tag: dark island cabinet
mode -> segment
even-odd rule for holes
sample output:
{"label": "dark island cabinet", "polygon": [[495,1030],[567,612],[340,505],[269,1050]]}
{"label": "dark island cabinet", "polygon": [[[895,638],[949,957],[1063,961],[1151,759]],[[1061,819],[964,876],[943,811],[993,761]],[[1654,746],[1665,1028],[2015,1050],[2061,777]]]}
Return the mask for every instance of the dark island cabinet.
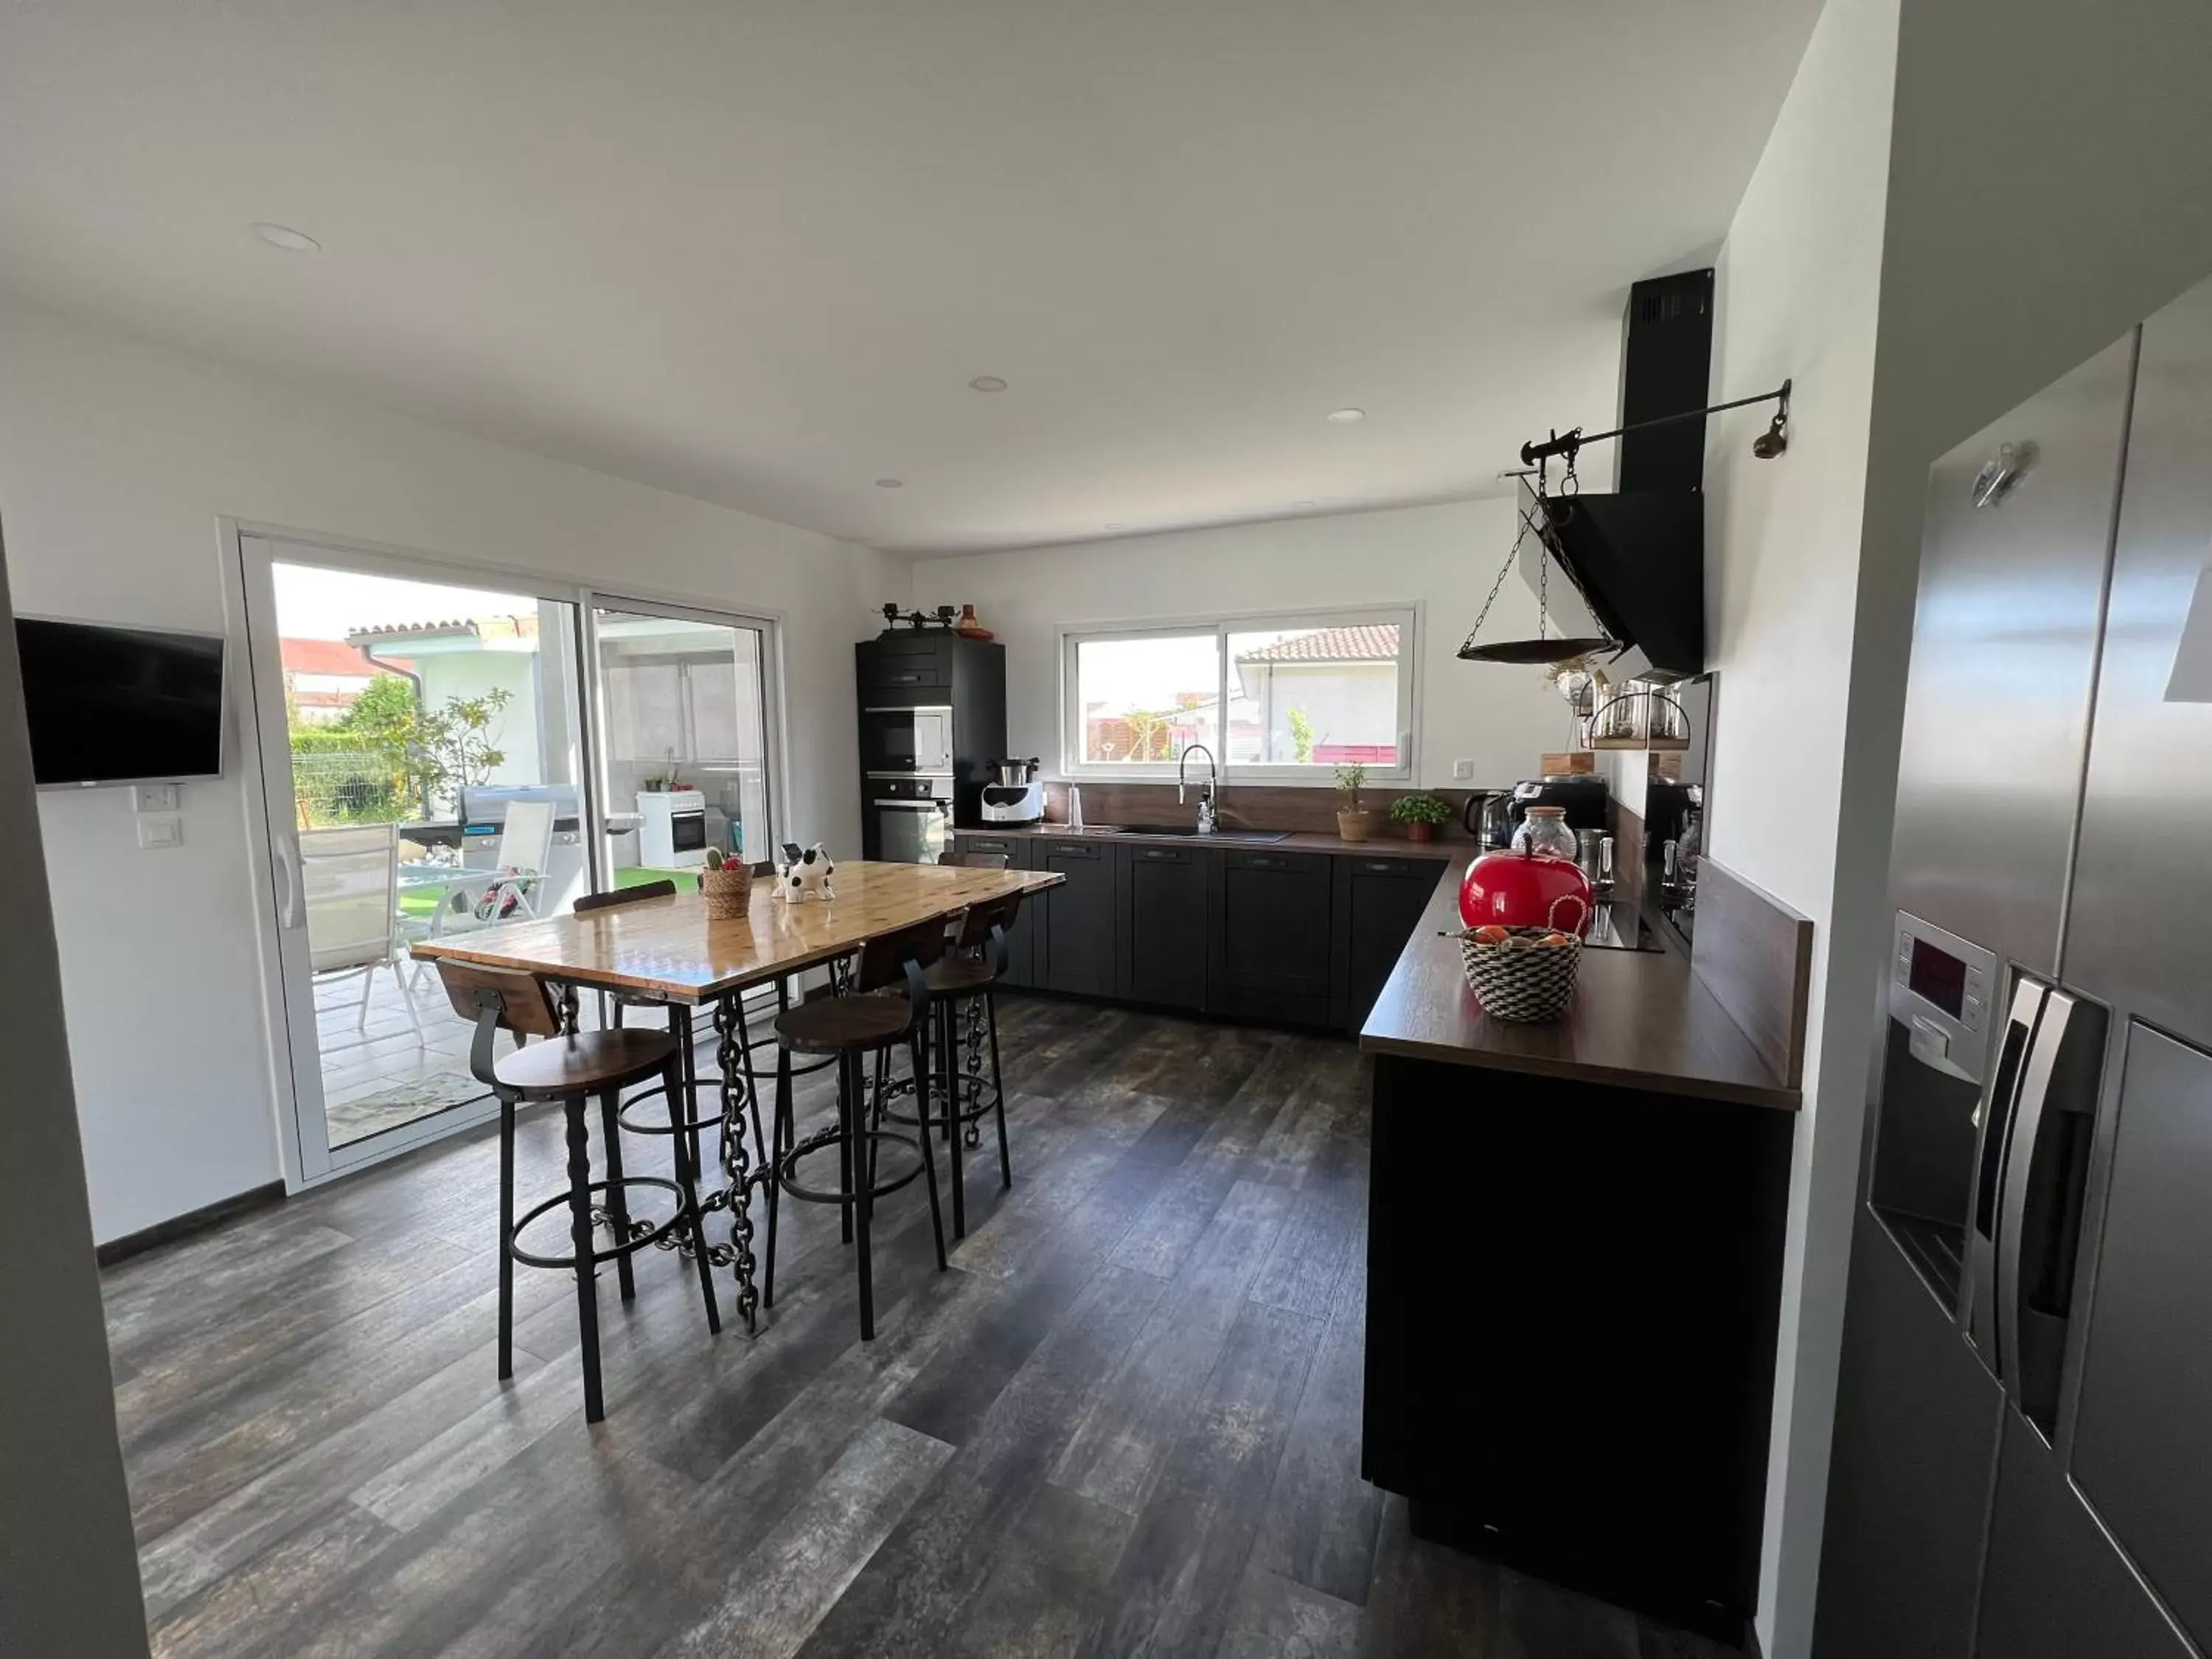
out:
{"label": "dark island cabinet", "polygon": [[1328,854],[1230,849],[1220,854],[1211,906],[1207,1004],[1213,1012],[1281,1023],[1319,1026],[1329,1024],[1332,971],[1331,859]]}
{"label": "dark island cabinet", "polygon": [[[1024,901],[1008,939],[1008,963],[1004,984],[1025,988],[1036,984],[1032,966],[1036,921],[1042,908],[1042,899],[1034,895]],[[985,832],[956,831],[952,838],[954,851],[1004,854],[1009,868],[1029,868],[1030,841],[1024,837]]]}
{"label": "dark island cabinet", "polygon": [[1066,880],[1028,902],[1036,913],[1031,934],[1031,983],[1047,989],[1101,997],[1115,996],[1117,976],[1117,865],[1115,844],[1100,840],[1058,840],[1041,837],[1031,842],[1029,867],[1060,873]]}
{"label": "dark island cabinet", "polygon": [[1216,855],[1202,848],[1137,846],[1121,847],[1118,994],[1130,1000],[1197,1011],[1206,1006],[1208,894]]}
{"label": "dark island cabinet", "polygon": [[1331,1024],[1355,1033],[1361,1027],[1435,891],[1441,868],[1434,860],[1378,854],[1336,857],[1333,923],[1337,939],[1331,994]]}

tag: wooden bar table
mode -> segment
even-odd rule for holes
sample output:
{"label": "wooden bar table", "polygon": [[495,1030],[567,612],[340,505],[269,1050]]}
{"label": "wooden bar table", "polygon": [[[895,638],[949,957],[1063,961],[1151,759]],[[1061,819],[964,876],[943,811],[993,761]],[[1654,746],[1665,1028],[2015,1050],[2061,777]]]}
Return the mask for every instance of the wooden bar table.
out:
{"label": "wooden bar table", "polygon": [[750,1205],[751,1188],[775,1177],[773,1166],[756,1171],[744,1135],[744,1110],[754,1104],[744,1073],[738,1000],[746,990],[849,956],[870,939],[937,917],[949,920],[971,905],[1015,892],[1031,894],[1063,883],[1065,876],[1046,871],[1001,870],[854,860],[836,865],[831,899],[784,900],[773,877],[756,881],[746,918],[713,921],[696,890],[585,913],[508,923],[416,943],[411,954],[424,960],[449,959],[531,973],[559,987],[572,1025],[576,991],[596,988],[714,1010],[724,1116],[722,1163],[728,1186],[704,1204],[732,1210],[729,1259],[737,1282],[739,1312],[752,1330],[757,1308]]}

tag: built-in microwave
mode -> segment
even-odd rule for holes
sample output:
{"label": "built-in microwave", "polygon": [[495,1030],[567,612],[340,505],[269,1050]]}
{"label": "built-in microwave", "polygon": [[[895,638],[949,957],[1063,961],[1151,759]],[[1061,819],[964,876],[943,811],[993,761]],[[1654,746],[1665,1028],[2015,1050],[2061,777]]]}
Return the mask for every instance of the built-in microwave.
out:
{"label": "built-in microwave", "polygon": [[861,711],[860,732],[862,769],[866,773],[950,775],[954,771],[952,711],[947,705],[908,708],[866,707]]}

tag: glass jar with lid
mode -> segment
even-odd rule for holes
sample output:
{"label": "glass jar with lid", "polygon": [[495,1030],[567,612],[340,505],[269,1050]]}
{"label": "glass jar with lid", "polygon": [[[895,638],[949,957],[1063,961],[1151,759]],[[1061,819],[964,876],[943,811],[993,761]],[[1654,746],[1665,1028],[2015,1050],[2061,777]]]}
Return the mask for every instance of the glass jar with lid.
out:
{"label": "glass jar with lid", "polygon": [[1514,834],[1513,850],[1575,861],[1578,846],[1575,834],[1565,823],[1565,808],[1559,805],[1539,805],[1528,807],[1523,821]]}

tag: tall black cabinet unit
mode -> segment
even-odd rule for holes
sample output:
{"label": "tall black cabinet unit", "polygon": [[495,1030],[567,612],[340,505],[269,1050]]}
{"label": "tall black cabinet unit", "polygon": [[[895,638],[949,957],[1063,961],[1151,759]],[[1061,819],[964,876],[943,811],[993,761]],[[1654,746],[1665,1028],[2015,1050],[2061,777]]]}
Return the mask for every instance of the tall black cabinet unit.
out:
{"label": "tall black cabinet unit", "polygon": [[1006,754],[1004,646],[939,630],[896,629],[855,646],[855,661],[864,858],[884,858],[884,813],[913,810],[911,805],[878,808],[878,802],[932,797],[940,786],[934,764],[916,772],[902,759],[904,750],[896,734],[900,716],[925,712],[949,716],[951,743],[945,775],[952,829],[979,825],[981,787],[993,777],[989,767]]}
{"label": "tall black cabinet unit", "polygon": [[2212,283],[2204,284],[1950,453],[1932,470],[1891,870],[1897,937],[1852,1255],[1814,1641],[1814,1659],[2173,1659],[2212,1648],[2212,888],[2161,873],[2212,808]]}

